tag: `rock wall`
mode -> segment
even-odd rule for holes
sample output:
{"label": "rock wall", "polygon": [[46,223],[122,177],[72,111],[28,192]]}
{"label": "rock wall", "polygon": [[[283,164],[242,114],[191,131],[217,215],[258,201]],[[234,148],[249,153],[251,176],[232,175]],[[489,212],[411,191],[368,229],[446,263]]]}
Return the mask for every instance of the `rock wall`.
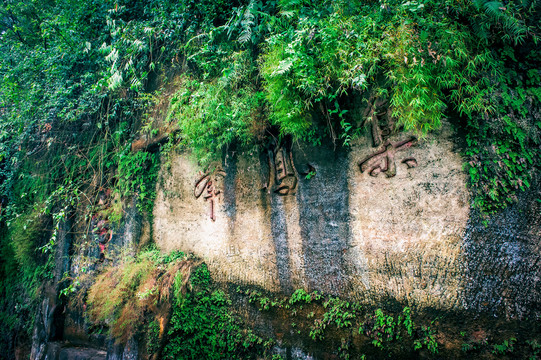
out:
{"label": "rock wall", "polygon": [[59,225],[57,239],[57,248],[55,254],[55,267],[53,271],[53,281],[46,282],[42,287],[42,299],[40,305],[37,309],[32,336],[32,343],[30,355],[30,359],[37,360],[51,359],[57,348],[50,346],[50,343],[63,338],[65,315],[65,305],[63,299],[60,299],[59,292],[65,285],[63,278],[71,266],[70,255],[73,242],[71,217],[67,216]]}
{"label": "rock wall", "polygon": [[135,339],[130,339],[127,344],[116,344],[114,340],[91,330],[91,325],[85,318],[86,306],[82,298],[71,297],[69,303],[64,303],[65,297],[59,296],[60,291],[70,283],[62,278],[68,273],[83,288],[88,289],[95,280],[95,276],[101,272],[105,266],[117,263],[126,256],[134,256],[142,240],[148,242],[149,233],[144,231],[145,221],[137,209],[134,201],[125,210],[122,225],[109,224],[112,235],[105,247],[105,257],[101,258],[99,243],[94,229],[86,221],[72,222],[75,217],[72,213],[60,224],[57,240],[57,249],[55,256],[54,281],[44,286],[43,300],[38,310],[33,332],[30,360],[68,359],[103,359],[128,360],[141,358],[139,354],[139,345]]}
{"label": "rock wall", "polygon": [[174,155],[171,168],[161,172],[154,215],[154,239],[163,251],[177,249],[197,254],[207,262],[215,278],[220,281],[256,285],[270,290],[288,293],[299,287],[353,298],[364,303],[379,304],[390,299],[415,306],[445,310],[471,310],[520,318],[539,313],[540,212],[535,197],[540,198],[539,191],[534,189],[517,204],[484,225],[484,220],[471,211],[462,160],[455,148],[450,127],[444,126],[441,131],[421,140],[405,134],[384,137],[380,147],[373,147],[370,134],[347,149],[336,149],[330,144],[314,147],[296,143],[270,144],[262,154],[229,152],[222,162],[201,170],[187,154]]}
{"label": "rock wall", "polygon": [[532,317],[536,319],[541,313],[541,260],[540,256],[541,224],[541,188],[536,181],[531,189],[519,195],[519,201],[484,224],[478,214],[474,214],[470,219],[463,238],[462,250],[463,290],[462,303],[464,307],[477,313],[487,313],[493,316],[504,314],[507,319]]}
{"label": "rock wall", "polygon": [[[442,132],[406,147],[411,137],[403,135],[391,140],[387,150],[391,158],[388,170],[376,177],[369,174],[371,163],[365,164],[366,170],[361,174],[358,165],[373,154],[373,149],[366,146],[357,146],[352,149],[349,168],[352,239],[347,262],[352,267],[350,273],[354,275],[355,293],[364,300],[382,301],[389,297],[407,303],[443,309],[453,309],[460,305],[461,282],[460,271],[462,238],[469,216],[469,205],[465,174],[461,170],[463,161],[453,150],[454,145],[450,140],[451,133],[445,127]],[[397,175],[388,177],[393,170]]]}
{"label": "rock wall", "polygon": [[471,214],[465,174],[462,170],[462,160],[455,149],[450,128],[445,125],[440,132],[419,140],[404,134],[384,137],[382,145],[373,148],[369,134],[348,149],[336,149],[330,144],[315,147],[294,143],[270,144],[263,154],[229,152],[222,163],[201,170],[187,154],[174,155],[171,168],[161,171],[154,214],[154,239],[163,251],[177,249],[197,254],[207,262],[215,278],[221,281],[257,285],[272,291],[290,292],[298,287],[340,295],[375,304],[391,299],[416,306],[446,310],[492,311],[511,317],[522,317],[538,311],[539,297],[539,206],[519,204],[491,222],[487,229],[477,215]]}
{"label": "rock wall", "polygon": [[122,226],[111,224],[111,237],[106,246],[106,258],[102,254],[91,228],[81,223],[64,222],[60,225],[54,284],[47,289],[36,319],[31,359],[65,358],[135,359],[140,357],[140,344],[134,338],[122,346],[103,335],[89,335],[88,323],[83,319],[84,305],[64,304],[58,300],[63,274],[68,271],[88,287],[104,266],[115,263],[124,256],[135,254],[140,246],[152,238],[163,251],[180,250],[196,254],[208,264],[214,278],[220,282],[258,286],[274,292],[292,293],[297,287],[342,296],[379,307],[386,302],[398,302],[423,309],[434,309],[455,314],[466,311],[509,319],[523,319],[541,315],[540,261],[541,217],[541,188],[538,181],[503,213],[486,220],[471,209],[461,159],[454,147],[450,128],[445,125],[440,132],[422,140],[403,134],[384,137],[380,146],[374,148],[369,134],[346,150],[327,144],[315,147],[291,142],[272,143],[261,153],[228,152],[220,162],[202,170],[187,154],[174,154],[170,167],[160,171],[152,224],[146,224],[133,203],[126,210]]}

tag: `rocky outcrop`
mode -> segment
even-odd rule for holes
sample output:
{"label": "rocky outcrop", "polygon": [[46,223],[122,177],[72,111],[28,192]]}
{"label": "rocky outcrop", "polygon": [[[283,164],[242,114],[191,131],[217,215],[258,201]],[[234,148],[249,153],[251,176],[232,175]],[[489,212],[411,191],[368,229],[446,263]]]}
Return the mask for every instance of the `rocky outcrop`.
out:
{"label": "rocky outcrop", "polygon": [[[426,309],[490,311],[508,317],[524,317],[538,313],[539,293],[537,262],[540,258],[539,249],[535,244],[539,236],[539,222],[531,197],[491,222],[488,229],[483,226],[483,220],[471,212],[465,174],[462,170],[462,160],[455,148],[450,127],[444,126],[440,132],[421,140],[406,134],[383,133],[380,145],[374,148],[371,133],[347,149],[335,149],[331,144],[314,147],[286,142],[272,144],[262,154],[229,152],[221,164],[214,164],[207,169],[198,168],[187,155],[173,156],[171,170],[161,172],[154,214],[154,240],[163,251],[178,249],[196,254],[207,262],[215,278],[223,282],[257,285],[268,290],[289,293],[296,287],[349,297],[364,303],[375,304],[394,301]],[[502,259],[510,265],[502,267]],[[511,236],[493,236],[507,233]]]}
{"label": "rocky outcrop", "polygon": [[42,292],[43,295],[41,303],[37,310],[33,331],[30,359],[37,360],[51,359],[50,355],[52,350],[49,349],[49,343],[62,338],[64,329],[65,305],[63,301],[59,296],[61,290],[67,285],[63,279],[70,269],[71,259],[70,254],[73,243],[72,225],[72,217],[68,216],[59,224],[58,229],[55,258],[55,267],[53,277],[53,281],[44,284]]}
{"label": "rocky outcrop", "polygon": [[[406,134],[381,133],[381,141],[373,142],[371,133],[348,148],[335,148],[332,143],[315,146],[284,141],[271,143],[260,153],[241,153],[231,148],[222,161],[200,169],[187,154],[172,155],[170,169],[162,169],[159,177],[152,224],[148,224],[133,203],[125,209],[121,225],[108,223],[106,245],[100,248],[93,228],[76,228],[66,221],[60,228],[56,256],[55,285],[44,289],[44,299],[37,315],[33,338],[32,359],[94,359],[129,360],[144,357],[145,350],[135,337],[120,345],[102,335],[90,335],[89,325],[84,317],[84,303],[63,304],[58,298],[64,272],[88,287],[104,265],[116,263],[121,257],[136,254],[141,243],[152,239],[165,253],[175,249],[194,254],[207,263],[214,279],[224,284],[246,285],[288,295],[298,288],[349,298],[372,307],[383,307],[387,304],[409,305],[417,309],[452,314],[467,313],[509,319],[526,319],[541,314],[539,278],[541,224],[538,181],[506,211],[489,219],[484,218],[471,209],[462,160],[455,150],[450,127],[444,126],[440,132],[421,140]],[[290,358],[311,358],[300,349],[306,344],[284,341],[284,348],[274,349]],[[257,326],[274,328],[271,320],[250,315]],[[80,250],[71,255],[73,244]],[[72,233],[81,233],[87,236],[73,237]]]}

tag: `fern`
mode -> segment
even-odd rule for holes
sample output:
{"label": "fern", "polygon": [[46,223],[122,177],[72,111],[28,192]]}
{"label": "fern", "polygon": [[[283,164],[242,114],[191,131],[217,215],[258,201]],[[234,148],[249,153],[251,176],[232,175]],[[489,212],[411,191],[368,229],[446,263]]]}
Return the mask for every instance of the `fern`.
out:
{"label": "fern", "polygon": [[524,43],[531,30],[525,24],[523,20],[516,17],[525,11],[533,12],[533,6],[536,0],[532,1],[529,5],[527,0],[522,7],[517,6],[515,9],[513,3],[504,4],[499,1],[475,0],[473,5],[486,16],[477,17],[478,21],[473,23],[473,27],[479,37],[487,40],[492,28],[500,28],[503,32],[502,39],[515,45]]}
{"label": "fern", "polygon": [[243,14],[243,18],[240,24],[242,29],[238,40],[241,44],[246,43],[252,40],[252,29],[255,24],[255,20],[254,11],[256,10],[257,4],[255,0],[251,0],[249,4],[246,8]]}

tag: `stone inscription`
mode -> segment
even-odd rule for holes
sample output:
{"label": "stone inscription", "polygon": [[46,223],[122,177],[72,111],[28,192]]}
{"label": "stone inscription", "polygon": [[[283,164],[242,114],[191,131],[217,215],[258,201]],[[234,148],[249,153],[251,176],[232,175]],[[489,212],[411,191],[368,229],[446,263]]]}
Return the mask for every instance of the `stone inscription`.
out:
{"label": "stone inscription", "polygon": [[[395,156],[397,152],[403,151],[413,146],[417,143],[417,139],[413,137],[408,138],[408,139],[393,143],[388,140],[385,141],[382,148],[366,158],[359,163],[359,166],[362,173],[368,172],[370,176],[376,176],[381,173],[385,173],[386,177],[394,177],[396,174],[396,161]],[[409,169],[417,166],[416,158],[408,157],[402,160],[401,163],[406,164]]]}
{"label": "stone inscription", "polygon": [[[417,139],[413,137],[393,143],[389,139],[392,135],[396,120],[392,115],[392,112],[387,98],[381,98],[377,96],[371,96],[363,114],[363,118],[367,119],[367,124],[371,129],[371,134],[373,147],[379,149],[358,164],[362,173],[368,172],[370,176],[377,177],[379,173],[384,173],[388,178],[396,176],[396,161],[395,156],[397,152],[403,151],[417,144]],[[417,159],[410,157],[402,159],[401,163],[405,164],[409,168],[417,167]]]}
{"label": "stone inscription", "polygon": [[218,177],[224,177],[226,173],[222,170],[218,169],[213,172],[207,172],[203,173],[201,177],[196,181],[194,189],[194,195],[197,200],[202,197],[209,202],[209,216],[212,221],[216,220],[215,212],[215,208],[217,204],[221,191],[217,187],[218,181]]}
{"label": "stone inscription", "polygon": [[269,178],[265,187],[269,193],[272,191],[277,194],[282,196],[289,195],[295,195],[298,181],[298,174],[293,162],[292,152],[283,146],[279,146],[272,149],[272,148],[268,150],[269,172]]}

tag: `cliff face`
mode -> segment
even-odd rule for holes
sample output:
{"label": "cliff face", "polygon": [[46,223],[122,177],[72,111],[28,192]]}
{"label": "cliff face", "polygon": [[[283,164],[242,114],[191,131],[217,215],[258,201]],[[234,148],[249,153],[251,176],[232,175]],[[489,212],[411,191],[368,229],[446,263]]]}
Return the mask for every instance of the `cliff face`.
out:
{"label": "cliff face", "polygon": [[533,190],[509,210],[483,224],[483,219],[471,212],[462,161],[453,145],[449,128],[445,126],[440,132],[421,140],[403,134],[385,138],[379,147],[373,147],[370,135],[347,150],[334,150],[332,145],[313,147],[302,144],[272,144],[264,154],[228,152],[221,163],[207,169],[199,169],[186,154],[174,156],[169,170],[161,171],[154,214],[153,233],[157,245],[164,251],[176,249],[192,252],[206,260],[214,277],[220,281],[256,285],[272,291],[291,293],[296,287],[354,298],[364,303],[379,304],[390,299],[424,308],[485,311],[512,318],[538,314],[539,292],[539,204],[533,198],[539,195]]}
{"label": "cliff face", "polygon": [[[397,305],[414,307],[418,313],[434,313],[486,315],[507,320],[533,318],[540,315],[540,262],[541,215],[537,183],[506,211],[491,218],[484,218],[471,209],[462,160],[453,142],[450,127],[446,125],[439,131],[422,140],[405,133],[382,138],[380,146],[373,146],[370,133],[347,149],[336,149],[331,143],[315,147],[289,142],[272,143],[261,153],[228,151],[220,162],[202,170],[188,154],[171,155],[170,167],[162,166],[157,183],[157,194],[151,224],[139,214],[134,203],[129,206],[120,225],[111,224],[112,237],[106,246],[105,263],[100,262],[100,247],[83,221],[68,220],[60,227],[54,284],[49,284],[35,324],[31,359],[48,359],[57,357],[127,359],[146,358],[145,345],[137,338],[130,338],[126,344],[119,344],[92,329],[84,317],[87,305],[77,299],[67,302],[58,298],[59,287],[55,287],[67,272],[84,287],[90,287],[105,266],[116,264],[128,255],[134,255],[141,246],[153,240],[163,253],[178,250],[194,254],[208,264],[213,279],[224,285],[249,286],[288,296],[299,288],[339,296],[375,308]],[[299,358],[311,358],[307,353],[326,354],[320,349],[301,350],[314,343],[293,337],[281,339],[289,330],[287,320],[268,319],[250,311],[246,299],[235,299],[240,314],[263,333],[288,345],[273,351],[300,352]],[[66,340],[83,348],[70,348],[58,340]],[[83,215],[74,213],[70,220]]]}

